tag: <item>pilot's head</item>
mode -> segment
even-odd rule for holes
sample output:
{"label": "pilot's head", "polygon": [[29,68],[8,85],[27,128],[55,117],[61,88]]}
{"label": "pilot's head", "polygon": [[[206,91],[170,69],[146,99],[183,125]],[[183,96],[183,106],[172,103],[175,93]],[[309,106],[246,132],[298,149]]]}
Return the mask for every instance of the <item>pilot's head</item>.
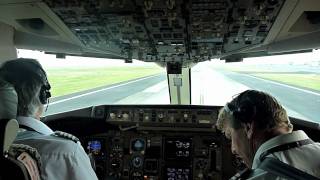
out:
{"label": "pilot's head", "polygon": [[20,59],[10,60],[4,63],[0,69],[0,76],[5,80],[13,85],[17,93],[18,97],[18,106],[17,115],[20,116],[35,117],[33,118],[39,119],[42,114],[43,110],[43,105],[47,103],[48,99],[51,95],[50,94],[50,85],[47,79],[46,74],[39,62],[34,59],[18,58]]}
{"label": "pilot's head", "polygon": [[223,107],[220,111],[217,122],[217,128],[221,130],[232,142],[232,152],[240,156],[248,167],[251,167],[255,153],[261,144],[273,137],[280,134],[290,133],[293,127],[287,115],[286,111],[274,97],[264,92],[253,90],[248,90],[241,93]]}

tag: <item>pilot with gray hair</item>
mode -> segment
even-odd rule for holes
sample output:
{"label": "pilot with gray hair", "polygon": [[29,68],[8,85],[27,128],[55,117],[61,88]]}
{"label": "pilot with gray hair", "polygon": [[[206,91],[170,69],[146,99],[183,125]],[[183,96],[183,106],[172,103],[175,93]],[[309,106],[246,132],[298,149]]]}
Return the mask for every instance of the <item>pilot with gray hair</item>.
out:
{"label": "pilot with gray hair", "polygon": [[293,131],[293,127],[287,115],[286,111],[276,99],[270,95],[264,92],[253,90],[248,90],[241,93],[223,107],[220,111],[216,126],[225,134],[227,138],[231,140],[231,148],[232,152],[242,159],[248,168],[232,177],[231,179],[319,179],[320,175],[320,143],[313,142],[303,130]]}
{"label": "pilot with gray hair", "polygon": [[[10,60],[4,63],[0,69],[0,78],[9,83],[13,86],[12,93],[16,92],[18,96],[18,105],[16,111],[20,129],[17,137],[15,143],[24,144],[36,148],[41,156],[42,166],[42,179],[59,180],[89,180],[98,179],[92,167],[88,156],[77,138],[69,134],[61,132],[54,132],[45,124],[40,119],[44,109],[44,105],[47,104],[50,95],[50,85],[48,81],[46,73],[38,61],[32,59],[18,58],[20,59]],[[9,107],[1,107],[1,111],[10,111],[11,113],[15,111]],[[1,86],[0,91],[1,96],[1,89],[6,88],[6,83],[0,83]],[[7,99],[11,104],[17,102],[13,99]],[[5,97],[1,97],[2,101]]]}

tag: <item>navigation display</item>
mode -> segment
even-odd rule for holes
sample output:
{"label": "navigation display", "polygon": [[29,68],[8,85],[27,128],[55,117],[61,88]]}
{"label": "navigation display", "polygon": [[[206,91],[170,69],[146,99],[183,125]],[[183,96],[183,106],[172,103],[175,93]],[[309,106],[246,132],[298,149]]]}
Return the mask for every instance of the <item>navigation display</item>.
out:
{"label": "navigation display", "polygon": [[188,168],[167,168],[166,171],[167,172],[166,177],[167,180],[187,180],[192,179],[191,176],[190,169]]}
{"label": "navigation display", "polygon": [[91,141],[88,141],[88,146],[87,146],[89,153],[93,153],[93,154],[97,155],[101,154],[101,150],[102,144],[101,146],[101,141],[95,140]]}

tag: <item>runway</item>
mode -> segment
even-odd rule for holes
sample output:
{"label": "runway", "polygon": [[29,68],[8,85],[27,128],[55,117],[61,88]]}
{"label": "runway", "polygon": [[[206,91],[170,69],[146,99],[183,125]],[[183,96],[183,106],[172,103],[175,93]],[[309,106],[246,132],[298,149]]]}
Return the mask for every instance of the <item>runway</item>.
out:
{"label": "runway", "polygon": [[[311,121],[320,122],[320,94],[312,91],[252,76],[244,73],[240,73],[218,70],[205,66],[198,66],[192,70],[191,86],[192,98],[192,104],[211,105],[216,105],[223,106],[226,102],[230,101],[232,97],[245,90],[250,89],[255,89],[265,91],[273,95],[284,105],[287,110],[289,115],[298,118]],[[146,77],[109,86],[97,88],[90,90],[52,99],[45,114],[49,115],[86,107],[107,104],[170,104],[169,92],[167,83],[166,74],[157,75]]]}

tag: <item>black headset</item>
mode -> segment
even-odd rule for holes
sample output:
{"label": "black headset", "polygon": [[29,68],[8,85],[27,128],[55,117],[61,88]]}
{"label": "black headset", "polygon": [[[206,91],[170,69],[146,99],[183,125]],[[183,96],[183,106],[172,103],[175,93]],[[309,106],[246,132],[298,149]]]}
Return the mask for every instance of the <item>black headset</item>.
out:
{"label": "black headset", "polygon": [[[33,75],[37,76],[37,78],[41,80],[42,84],[39,94],[39,99],[42,104],[47,104],[50,97],[51,97],[51,93],[50,92],[51,86],[47,78],[46,72],[44,70],[41,66],[35,59],[19,58],[18,59],[9,61],[5,63],[3,67],[1,67],[0,71],[5,75],[3,76],[8,76],[9,72],[13,77],[13,78],[22,79],[30,73]],[[23,79],[26,80],[28,79]]]}
{"label": "black headset", "polygon": [[45,79],[44,77],[44,83],[41,88],[40,91],[39,95],[39,99],[42,104],[47,104],[49,99],[51,96],[51,91],[50,93],[51,85],[50,86],[49,82],[47,78],[47,76],[45,72],[40,65],[39,67],[44,75]]}

